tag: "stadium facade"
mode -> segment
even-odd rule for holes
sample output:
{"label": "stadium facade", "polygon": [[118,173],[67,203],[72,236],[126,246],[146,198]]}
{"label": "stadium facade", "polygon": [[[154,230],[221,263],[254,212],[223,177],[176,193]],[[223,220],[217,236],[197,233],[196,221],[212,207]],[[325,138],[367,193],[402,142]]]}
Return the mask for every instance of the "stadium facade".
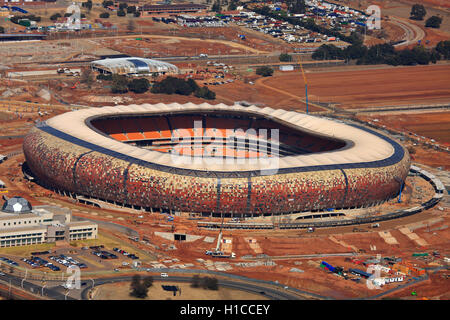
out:
{"label": "stadium facade", "polygon": [[[283,110],[267,108],[201,104],[179,104],[138,105],[84,109],[59,115],[35,126],[25,137],[23,147],[28,167],[41,184],[49,188],[100,199],[140,209],[196,213],[208,216],[238,216],[275,215],[319,210],[361,207],[380,204],[398,195],[410,168],[410,158],[407,150],[394,140],[374,130],[329,119]],[[230,155],[235,162],[210,162],[217,154]],[[269,136],[261,129],[277,130],[277,137]],[[269,142],[270,147],[262,150],[260,142]],[[268,164],[276,164],[276,170],[267,170]],[[188,161],[175,162],[180,158]]]}

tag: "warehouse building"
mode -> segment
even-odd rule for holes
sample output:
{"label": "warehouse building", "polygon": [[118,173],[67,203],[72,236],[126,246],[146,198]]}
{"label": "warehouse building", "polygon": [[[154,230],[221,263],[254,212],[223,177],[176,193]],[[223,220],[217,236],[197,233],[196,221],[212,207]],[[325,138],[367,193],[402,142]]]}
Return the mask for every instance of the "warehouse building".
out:
{"label": "warehouse building", "polygon": [[70,210],[52,206],[37,206],[33,208],[29,202],[25,199],[20,197],[14,197],[9,199],[4,203],[0,212],[0,247],[7,247],[46,243],[61,241],[71,241],[97,238],[98,230],[97,224],[89,221],[71,221],[72,219]]}
{"label": "warehouse building", "polygon": [[91,68],[95,71],[105,74],[134,75],[150,75],[154,73],[163,74],[179,74],[179,69],[175,65],[165,62],[156,60],[137,57],[122,57],[120,58],[116,58],[97,60],[91,62]]}

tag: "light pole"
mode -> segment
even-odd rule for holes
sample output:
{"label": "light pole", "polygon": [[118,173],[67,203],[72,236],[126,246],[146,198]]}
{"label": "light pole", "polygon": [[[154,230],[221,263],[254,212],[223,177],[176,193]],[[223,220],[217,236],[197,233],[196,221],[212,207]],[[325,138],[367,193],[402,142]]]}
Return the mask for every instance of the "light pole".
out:
{"label": "light pole", "polygon": [[25,277],[22,279],[21,284],[22,289],[24,289],[23,286],[23,282],[26,280],[27,274],[28,269],[25,269],[26,273],[25,271]]}

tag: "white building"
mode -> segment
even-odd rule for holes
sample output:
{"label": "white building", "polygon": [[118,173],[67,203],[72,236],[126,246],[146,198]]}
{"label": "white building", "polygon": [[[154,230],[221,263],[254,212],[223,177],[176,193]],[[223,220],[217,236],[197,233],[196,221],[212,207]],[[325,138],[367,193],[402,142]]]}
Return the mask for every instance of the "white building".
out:
{"label": "white building", "polygon": [[88,221],[71,221],[71,214],[70,210],[51,206],[41,206],[33,208],[28,201],[23,198],[17,197],[13,197],[5,202],[0,213],[0,247],[7,247],[37,244],[60,241],[71,241],[97,238],[98,230],[98,224]]}

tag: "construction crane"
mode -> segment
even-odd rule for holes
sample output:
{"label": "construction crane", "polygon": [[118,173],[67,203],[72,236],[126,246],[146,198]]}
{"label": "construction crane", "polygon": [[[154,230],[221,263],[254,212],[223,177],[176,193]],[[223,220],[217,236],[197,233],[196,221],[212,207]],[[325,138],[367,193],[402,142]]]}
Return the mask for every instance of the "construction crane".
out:
{"label": "construction crane", "polygon": [[208,250],[204,253],[213,257],[230,258],[234,258],[236,254],[232,253],[231,255],[223,254],[225,253],[220,250],[221,249],[222,237],[222,230],[224,221],[224,217],[222,215],[222,221],[218,238],[216,246],[216,248],[211,250]]}
{"label": "construction crane", "polygon": [[307,84],[307,80],[304,71],[303,66],[302,64],[300,54],[298,59],[299,63],[303,78],[305,86],[306,105],[306,114],[308,114],[308,99]]}

